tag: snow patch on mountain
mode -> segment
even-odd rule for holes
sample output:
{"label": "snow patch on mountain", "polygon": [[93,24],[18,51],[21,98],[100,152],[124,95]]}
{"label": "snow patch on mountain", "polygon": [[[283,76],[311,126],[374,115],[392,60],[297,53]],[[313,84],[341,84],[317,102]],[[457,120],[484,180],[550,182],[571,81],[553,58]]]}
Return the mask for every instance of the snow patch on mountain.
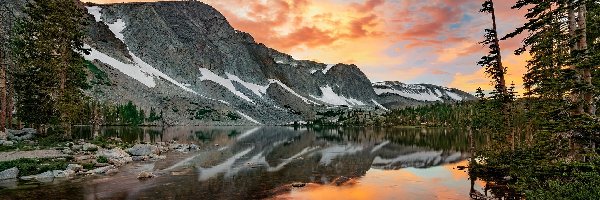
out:
{"label": "snow patch on mountain", "polygon": [[88,55],[83,54],[83,57],[87,60],[94,61],[92,60],[97,60],[101,62],[109,65],[130,77],[151,88],[156,86],[153,76],[149,73],[142,70],[142,68],[138,66],[134,63],[130,64],[124,63],[105,54],[93,48],[86,44],[83,48],[90,49],[90,54]]}
{"label": "snow patch on mountain", "polygon": [[325,74],[334,66],[336,65],[332,64],[328,64],[324,70],[322,70],[323,74]]}
{"label": "snow patch on mountain", "polygon": [[[92,60],[97,59],[104,63],[109,64],[120,71],[150,87],[156,87],[156,84],[153,77],[160,77],[170,82],[186,91],[196,94],[196,92],[175,80],[145,62],[130,51],[128,53],[131,55],[133,64],[125,64],[111,57],[96,50],[92,50],[96,53],[90,55],[85,59]],[[117,21],[111,24],[105,23],[117,38],[123,42],[126,45],[122,31],[125,30],[126,26],[125,22],[121,19],[117,19]],[[97,22],[101,22],[101,8],[95,6],[93,7],[87,7],[89,13],[94,16]],[[92,49],[89,45],[85,45],[89,48]]]}
{"label": "snow patch on mountain", "polygon": [[457,94],[452,92],[446,92],[446,93],[450,98],[460,101],[464,100],[463,99],[463,98]]}
{"label": "snow patch on mountain", "polygon": [[288,91],[289,92],[294,95],[300,98],[305,102],[309,104],[315,104],[319,105],[319,104],[313,101],[308,99],[305,97],[300,95],[286,85],[281,82],[281,81],[273,79],[269,79],[270,84],[274,84],[272,83],[278,84]]}
{"label": "snow patch on mountain", "polygon": [[378,107],[386,111],[389,111],[389,109],[388,109],[373,99],[372,98],[372,102]]}
{"label": "snow patch on mountain", "polygon": [[260,122],[245,114],[239,111],[236,111],[237,113],[241,115],[248,120],[256,124],[260,124],[259,125],[263,123],[260,123]]}
{"label": "snow patch on mountain", "polygon": [[231,92],[242,99],[253,103],[253,101],[247,96],[241,92],[237,90],[232,82],[232,80],[221,77],[214,73],[208,69],[204,68],[199,68],[200,71],[202,76],[198,78],[202,81],[206,81],[204,80],[212,81],[226,88]]}
{"label": "snow patch on mountain", "polygon": [[89,14],[92,14],[90,15],[94,16],[96,22],[98,22],[102,21],[101,16],[101,12],[100,14],[101,8],[97,6],[92,6],[90,7],[86,7]]}
{"label": "snow patch on mountain", "polygon": [[347,98],[339,95],[333,91],[333,88],[328,85],[325,86],[320,88],[322,95],[321,97],[318,97],[311,95],[311,97],[326,103],[339,106],[343,105],[350,106],[362,106],[366,105],[365,103],[355,99],[351,98]]}
{"label": "snow patch on mountain", "polygon": [[394,94],[413,99],[421,101],[440,101],[443,100],[436,95],[437,94],[433,94],[429,91],[425,92],[423,92],[402,91],[391,88],[384,88],[386,89],[378,88],[374,88],[375,91],[377,95],[380,95],[385,93]]}

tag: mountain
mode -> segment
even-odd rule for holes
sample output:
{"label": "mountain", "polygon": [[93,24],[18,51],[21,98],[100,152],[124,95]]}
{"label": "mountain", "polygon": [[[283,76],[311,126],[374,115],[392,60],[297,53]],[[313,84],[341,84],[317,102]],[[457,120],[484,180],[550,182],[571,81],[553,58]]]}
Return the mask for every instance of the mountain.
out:
{"label": "mountain", "polygon": [[172,125],[228,125],[251,124],[285,124],[290,122],[314,119],[318,111],[335,107],[385,110],[391,108],[473,99],[471,95],[457,90],[430,85],[410,85],[397,82],[372,83],[356,65],[340,64],[326,64],[303,60],[295,60],[289,55],[255,42],[251,35],[234,29],[220,12],[206,4],[194,1],[182,2],[162,2],[97,5],[85,4],[89,22],[87,29],[86,47],[91,49],[91,54],[83,56],[89,61],[89,78],[94,85],[86,94],[100,100],[123,104],[130,101],[147,111],[154,108],[163,112],[166,123]]}

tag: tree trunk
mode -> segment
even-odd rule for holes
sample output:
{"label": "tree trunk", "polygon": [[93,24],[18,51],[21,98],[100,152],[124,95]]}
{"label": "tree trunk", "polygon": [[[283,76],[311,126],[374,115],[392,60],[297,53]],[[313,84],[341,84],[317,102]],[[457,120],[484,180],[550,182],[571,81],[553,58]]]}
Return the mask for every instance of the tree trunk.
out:
{"label": "tree trunk", "polygon": [[504,73],[505,75],[506,71],[502,63],[502,59],[501,54],[497,29],[495,10],[494,6],[493,1],[489,1],[492,3],[492,13],[491,11],[493,26],[493,30],[495,34],[494,38],[494,42],[497,48],[497,63],[498,61],[497,67],[497,71],[502,72],[499,76],[498,79],[500,86],[500,92],[504,95],[508,95],[508,91],[507,88]]}
{"label": "tree trunk", "polygon": [[[6,71],[6,64],[4,63],[3,52],[0,52],[0,132],[4,132],[5,130],[6,124],[7,101],[7,96]],[[1,48],[0,51],[4,51]]]}
{"label": "tree trunk", "polygon": [[[583,82],[586,86],[583,92],[583,99],[585,106],[585,112],[592,116],[596,116],[596,107],[594,99],[594,86],[592,82],[592,75],[591,70],[592,72],[591,66],[586,66],[582,71]],[[580,50],[585,51],[585,61],[589,60],[587,54],[588,49],[587,40],[587,25],[586,20],[587,22],[586,14],[587,16],[587,11],[585,3],[580,6],[578,12],[578,24],[580,33],[579,42],[578,46]]]}
{"label": "tree trunk", "polygon": [[[578,25],[575,13],[575,8],[570,1],[568,4],[568,23],[569,35],[572,40],[577,38]],[[581,100],[581,94],[579,89],[575,87],[571,90],[570,96],[570,102],[575,106],[571,112],[575,115],[580,115],[584,113],[584,106]],[[575,65],[571,65],[570,68],[575,71],[576,75],[574,82],[578,86],[581,81],[581,75],[580,77],[581,71]],[[570,48],[571,53],[573,56],[573,52],[579,51],[580,47],[580,41],[571,41],[572,44]]]}
{"label": "tree trunk", "polygon": [[[6,112],[7,118],[6,117],[7,124],[6,128],[13,128],[13,119],[12,115],[14,108],[14,89],[12,86],[12,81],[8,81],[7,88],[7,108],[5,112]],[[7,79],[7,80],[11,80],[9,76]]]}

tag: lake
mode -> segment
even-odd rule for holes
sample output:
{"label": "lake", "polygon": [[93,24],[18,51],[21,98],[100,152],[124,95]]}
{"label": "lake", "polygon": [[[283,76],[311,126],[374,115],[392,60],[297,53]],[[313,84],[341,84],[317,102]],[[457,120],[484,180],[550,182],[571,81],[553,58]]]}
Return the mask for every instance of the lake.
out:
{"label": "lake", "polygon": [[[470,199],[470,192],[485,193],[483,182],[470,180],[467,169],[458,170],[459,166],[467,166],[470,146],[468,131],[426,128],[357,128],[313,129],[285,127],[178,127],[160,128],[106,127],[94,134],[88,127],[78,127],[76,137],[91,138],[99,135],[119,137],[126,141],[158,142],[176,140],[182,143],[196,143],[201,150],[187,153],[169,152],[165,160],[153,162],[136,162],[120,169],[120,173],[112,176],[87,177],[49,183],[23,183],[16,189],[0,189],[0,199],[42,198],[47,199]],[[137,180],[136,175],[143,170],[154,171],[157,177],[147,180]],[[473,137],[475,144],[484,140],[479,137]]]}

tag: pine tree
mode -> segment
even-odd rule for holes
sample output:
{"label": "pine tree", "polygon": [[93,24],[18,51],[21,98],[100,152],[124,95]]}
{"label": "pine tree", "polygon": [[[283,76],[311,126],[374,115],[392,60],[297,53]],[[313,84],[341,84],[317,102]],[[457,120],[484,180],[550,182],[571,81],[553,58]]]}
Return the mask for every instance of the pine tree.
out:
{"label": "pine tree", "polygon": [[84,70],[83,59],[79,53],[88,51],[82,47],[85,27],[84,11],[76,5],[76,1],[70,0],[33,0],[28,3],[24,11],[27,16],[18,21],[15,28],[15,34],[13,40],[13,53],[16,59],[17,66],[13,73],[15,81],[14,86],[16,92],[15,96],[17,101],[17,116],[26,123],[37,125],[52,123],[60,123],[66,134],[70,134],[70,125],[78,116],[84,104],[82,89],[87,86]]}
{"label": "pine tree", "polygon": [[481,44],[488,45],[490,49],[489,54],[481,58],[478,64],[485,68],[485,72],[494,80],[494,86],[495,90],[493,93],[494,95],[494,99],[498,99],[502,102],[508,101],[507,100],[508,93],[505,80],[506,68],[503,66],[501,54],[501,49],[499,43],[499,39],[497,30],[496,17],[493,0],[485,0],[481,7],[483,7],[479,12],[491,14],[492,18],[492,29],[485,29],[485,40],[481,42]]}

